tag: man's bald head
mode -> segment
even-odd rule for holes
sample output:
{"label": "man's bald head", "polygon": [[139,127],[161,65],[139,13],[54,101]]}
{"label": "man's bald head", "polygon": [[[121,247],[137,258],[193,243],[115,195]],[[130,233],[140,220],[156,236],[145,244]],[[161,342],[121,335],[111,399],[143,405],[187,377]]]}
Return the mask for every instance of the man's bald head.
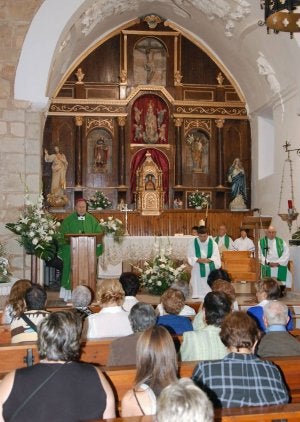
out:
{"label": "man's bald head", "polygon": [[277,232],[275,227],[273,226],[269,226],[267,230],[266,231],[266,236],[271,240],[273,240],[276,236]]}

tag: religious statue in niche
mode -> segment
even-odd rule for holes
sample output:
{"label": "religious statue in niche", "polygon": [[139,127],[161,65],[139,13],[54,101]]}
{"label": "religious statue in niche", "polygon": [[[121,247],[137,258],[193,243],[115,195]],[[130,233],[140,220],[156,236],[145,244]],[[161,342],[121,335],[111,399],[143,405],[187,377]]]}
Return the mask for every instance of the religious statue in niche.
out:
{"label": "religious statue in niche", "polygon": [[188,134],[186,138],[186,142],[190,147],[190,154],[192,166],[192,171],[196,173],[207,173],[208,169],[208,154],[209,140],[206,134],[202,131],[198,129],[192,129]]}
{"label": "religious statue in niche", "polygon": [[107,164],[108,158],[108,147],[105,143],[104,139],[100,137],[101,138],[97,140],[95,144],[94,151],[94,168],[96,172],[102,172],[106,171]]}
{"label": "religious statue in niche", "polygon": [[231,201],[229,207],[232,211],[233,209],[237,210],[239,209],[243,210],[247,208],[246,203],[247,198],[246,189],[246,182],[245,171],[241,161],[239,158],[235,158],[233,162],[228,171],[228,180],[231,184]]}
{"label": "religious statue in niche", "polygon": [[49,154],[47,149],[44,150],[45,156],[45,162],[52,163],[51,169],[52,169],[51,189],[51,193],[47,195],[47,200],[49,204],[53,207],[60,207],[64,206],[69,202],[65,194],[66,184],[66,175],[68,164],[65,154],[61,153],[59,147],[55,145],[54,150],[54,154]]}
{"label": "religious statue in niche", "polygon": [[145,190],[155,190],[155,176],[152,174],[147,174],[145,180]]}
{"label": "religious statue in niche", "polygon": [[87,142],[88,164],[87,173],[92,174],[111,173],[112,159],[111,149],[112,147],[112,136],[110,132],[106,129],[101,127],[96,127],[89,132],[87,138]]}
{"label": "religious statue in niche", "polygon": [[166,74],[167,52],[165,46],[159,39],[152,37],[146,37],[136,43],[133,53],[134,84],[138,85],[141,84],[148,84],[166,86]]}
{"label": "religious statue in niche", "polygon": [[168,131],[168,113],[167,106],[160,97],[152,95],[146,95],[137,99],[133,105],[132,122],[132,130],[133,142],[150,144],[163,143],[167,143]]}

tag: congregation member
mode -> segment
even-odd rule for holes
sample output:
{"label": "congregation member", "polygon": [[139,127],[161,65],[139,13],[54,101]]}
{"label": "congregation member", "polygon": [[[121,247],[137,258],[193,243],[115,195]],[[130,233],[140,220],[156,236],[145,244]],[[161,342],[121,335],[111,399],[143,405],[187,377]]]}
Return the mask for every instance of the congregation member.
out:
{"label": "congregation member", "polygon": [[2,316],[2,324],[11,324],[12,320],[19,317],[26,309],[25,298],[24,298],[26,290],[32,286],[31,281],[26,279],[20,279],[15,282],[11,288],[8,300],[4,308]]}
{"label": "congregation member", "polygon": [[133,333],[128,317],[128,313],[122,309],[122,305],[124,300],[125,294],[121,284],[118,280],[112,279],[108,279],[102,281],[97,292],[97,297],[101,310],[97,313],[92,314],[87,317],[84,322],[83,338],[91,339],[95,338],[120,337],[126,336]]}
{"label": "congregation member", "polygon": [[99,369],[90,364],[78,362],[80,353],[80,340],[82,325],[82,320],[76,313],[68,311],[62,311],[49,314],[40,323],[38,333],[38,350],[40,358],[40,363],[24,368],[18,369],[8,374],[2,381],[0,385],[0,397],[1,413],[5,421],[26,422],[57,421],[71,422],[115,417],[115,402],[113,392],[108,382]]}
{"label": "congregation member", "polygon": [[230,312],[232,303],[228,295],[222,292],[210,292],[204,297],[203,310],[203,316],[205,319],[205,325],[203,328],[196,331],[187,332],[183,334],[183,341],[180,350],[181,361],[207,360],[218,359],[222,358],[227,354],[227,350],[220,338],[220,327],[223,320]]}
{"label": "congregation member", "polygon": [[[264,332],[266,328],[263,317],[263,310],[265,305],[271,301],[279,299],[281,294],[280,286],[276,279],[270,277],[260,280],[256,285],[256,296],[259,303],[255,306],[248,308],[247,312],[256,322],[259,329]],[[287,324],[287,328],[289,331],[293,329],[293,324],[291,311],[288,309],[289,319]]]}
{"label": "congregation member", "polygon": [[44,288],[37,284],[33,284],[30,288],[26,290],[24,297],[26,306],[26,310],[12,320],[10,327],[11,333],[11,343],[18,343],[28,341],[37,341],[37,336],[38,324],[49,314],[45,309],[46,304],[47,300],[47,294]]}
{"label": "congregation member", "polygon": [[264,315],[263,317],[266,328],[266,333],[262,338],[259,343],[257,351],[257,355],[261,357],[282,356],[295,356],[300,355],[300,342],[287,331],[286,326],[290,318],[288,314],[288,307],[283,303],[279,301],[271,301],[264,306],[263,311]]}
{"label": "congregation member", "polygon": [[134,387],[125,394],[122,400],[121,407],[121,411],[122,417],[149,415],[155,415],[156,411],[156,401],[164,387],[177,381],[177,357],[173,339],[167,330],[161,326],[155,326],[144,331],[140,336],[137,343],[137,349],[136,353],[137,357],[136,372]]}
{"label": "congregation member", "polygon": [[164,388],[159,397],[157,403],[157,407],[156,422],[214,422],[214,413],[212,404],[205,393],[194,384],[193,381],[188,378],[181,378],[175,383]]}
{"label": "congregation member", "polygon": [[246,251],[255,252],[255,246],[252,240],[248,236],[248,232],[246,229],[242,228],[240,230],[240,237],[236,239],[233,243],[233,250],[238,251]]}
{"label": "congregation member", "polygon": [[214,239],[218,246],[220,254],[222,254],[223,251],[233,250],[233,241],[231,237],[227,235],[227,227],[223,224],[219,226],[218,234]]}
{"label": "congregation member", "polygon": [[194,236],[198,236],[198,226],[193,226],[191,229],[191,235]]}
{"label": "congregation member", "polygon": [[131,308],[139,301],[136,297],[136,296],[139,290],[140,284],[138,276],[135,273],[131,272],[123,272],[120,277],[119,280],[125,293],[125,298],[122,306],[123,308],[126,312],[130,312]]}
{"label": "congregation member", "polygon": [[228,350],[228,354],[221,360],[209,361],[200,362],[195,368],[192,377],[199,387],[205,392],[216,407],[228,408],[233,407],[279,405],[280,404],[288,403],[289,399],[288,392],[278,368],[271,362],[262,360],[255,355],[254,351],[259,338],[259,330],[254,320],[245,313],[241,311],[236,311],[228,315],[224,320],[221,326],[220,336],[222,341]]}
{"label": "congregation member", "polygon": [[[181,291],[183,293],[185,301],[186,302],[187,300],[190,296],[190,287],[188,282],[184,280],[180,279],[175,281],[175,282],[171,284],[170,288]],[[186,316],[190,317],[196,315],[196,311],[185,303],[182,309],[179,314],[181,316]],[[161,303],[159,303],[156,308],[157,313],[160,315],[164,315],[165,311]]]}
{"label": "congregation member", "polygon": [[[99,222],[95,217],[87,212],[87,203],[85,199],[80,198],[76,201],[75,212],[72,213],[63,220],[60,230],[61,230],[62,234],[82,234],[101,233],[101,228]],[[60,297],[66,301],[71,300],[71,282],[70,278],[71,270],[71,259],[70,242],[66,239],[64,243],[59,249],[58,254],[63,261],[63,269],[61,279]],[[101,244],[98,244],[96,248],[96,255],[98,256],[101,254],[103,249]]]}
{"label": "congregation member", "polygon": [[108,359],[108,366],[115,366],[136,365],[136,345],[141,333],[156,324],[157,317],[154,309],[152,305],[141,302],[137,302],[131,309],[129,313],[129,319],[133,333],[127,336],[116,339],[111,343]]}
{"label": "congregation member", "polygon": [[92,298],[92,293],[90,289],[86,286],[84,285],[80,285],[75,288],[72,292],[72,303],[76,311],[81,317],[83,320],[88,316],[92,314],[92,312],[89,306],[91,304]]}
{"label": "congregation member", "polygon": [[198,237],[191,241],[188,248],[187,255],[188,262],[192,267],[191,276],[192,298],[199,298],[203,299],[207,293],[211,290],[207,283],[207,278],[210,272],[221,267],[221,261],[218,246],[211,236],[208,236],[208,232],[206,227],[201,227],[198,231]]}
{"label": "congregation member", "polygon": [[[235,290],[232,284],[224,280],[218,279],[220,280],[215,280],[213,284],[212,285],[212,292],[220,292],[225,293],[230,300],[231,302],[231,309],[234,310],[239,310],[238,304],[236,298]],[[201,330],[207,326],[206,321],[204,309],[204,306],[201,307],[192,322],[193,328],[196,331]]]}
{"label": "congregation member", "polygon": [[157,325],[161,325],[165,327],[172,335],[181,335],[185,332],[194,330],[192,324],[189,318],[181,315],[179,315],[185,304],[185,299],[183,293],[179,290],[169,288],[162,294],[161,299],[161,303],[164,311],[163,315],[158,317],[157,321]]}
{"label": "congregation member", "polygon": [[261,265],[261,273],[262,277],[274,277],[281,283],[283,292],[286,287],[291,287],[292,279],[290,271],[288,269],[289,255],[289,249],[285,241],[279,237],[275,236],[278,234],[274,226],[270,226],[266,231],[266,236],[260,239],[259,244],[259,254]]}
{"label": "congregation member", "polygon": [[209,274],[207,278],[207,282],[208,286],[212,289],[212,286],[215,281],[220,279],[228,282],[231,283],[231,279],[229,274],[226,269],[218,268],[218,269],[212,270]]}

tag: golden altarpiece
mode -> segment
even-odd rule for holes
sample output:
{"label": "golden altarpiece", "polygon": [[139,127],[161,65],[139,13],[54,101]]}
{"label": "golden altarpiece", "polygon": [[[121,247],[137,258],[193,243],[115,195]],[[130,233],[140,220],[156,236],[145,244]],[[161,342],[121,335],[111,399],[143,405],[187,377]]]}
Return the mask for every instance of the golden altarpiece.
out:
{"label": "golden altarpiece", "polygon": [[[178,232],[188,234],[190,230],[204,216],[189,205],[189,196],[196,190],[207,193],[211,199],[208,222],[212,235],[220,223],[226,222],[233,237],[238,235],[238,229],[243,217],[229,211],[231,185],[228,179],[228,170],[237,157],[241,160],[246,177],[247,205],[250,205],[251,157],[251,138],[249,121],[243,95],[232,77],[213,55],[199,42],[167,20],[154,15],[136,19],[114,31],[83,55],[65,77],[51,101],[44,129],[43,148],[54,158],[52,164],[43,157],[43,184],[45,197],[54,190],[51,181],[54,168],[64,154],[66,159],[65,167],[60,171],[65,174],[64,190],[68,203],[62,213],[62,217],[72,210],[77,197],[91,198],[96,191],[102,191],[112,203],[111,209],[102,212],[112,214],[117,213],[119,202],[125,203],[132,212],[128,214],[129,234],[172,234]],[[145,173],[148,163],[147,151],[151,154],[152,172]],[[118,216],[122,219],[125,215],[119,212]]]}
{"label": "golden altarpiece", "polygon": [[151,153],[147,152],[145,161],[137,171],[137,179],[136,198],[137,210],[141,211],[142,215],[159,215],[163,209],[164,199],[164,194],[162,182],[162,171],[154,162],[151,157]]}

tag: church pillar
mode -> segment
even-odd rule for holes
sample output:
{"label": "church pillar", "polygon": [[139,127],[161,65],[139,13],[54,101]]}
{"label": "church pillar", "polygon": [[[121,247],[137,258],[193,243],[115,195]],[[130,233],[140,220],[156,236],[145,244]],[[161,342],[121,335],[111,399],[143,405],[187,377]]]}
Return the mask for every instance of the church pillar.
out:
{"label": "church pillar", "polygon": [[182,185],[182,152],[181,131],[181,127],[183,122],[183,118],[176,118],[174,119],[175,125],[175,186],[178,186],[177,187]]}
{"label": "church pillar", "polygon": [[75,149],[75,191],[81,191],[82,189],[82,131],[83,117],[81,116],[76,116],[75,119],[76,130]]}
{"label": "church pillar", "polygon": [[126,117],[121,116],[123,117],[118,117],[118,130],[119,138],[118,159],[118,180],[119,186],[125,186],[126,184],[126,170],[125,149],[125,129]]}
{"label": "church pillar", "polygon": [[223,127],[225,120],[223,119],[219,119],[215,121],[217,128],[218,133],[217,138],[217,152],[218,150],[217,157],[217,168],[218,170],[217,175],[217,179],[218,187],[223,187],[224,185],[224,170],[223,149]]}

